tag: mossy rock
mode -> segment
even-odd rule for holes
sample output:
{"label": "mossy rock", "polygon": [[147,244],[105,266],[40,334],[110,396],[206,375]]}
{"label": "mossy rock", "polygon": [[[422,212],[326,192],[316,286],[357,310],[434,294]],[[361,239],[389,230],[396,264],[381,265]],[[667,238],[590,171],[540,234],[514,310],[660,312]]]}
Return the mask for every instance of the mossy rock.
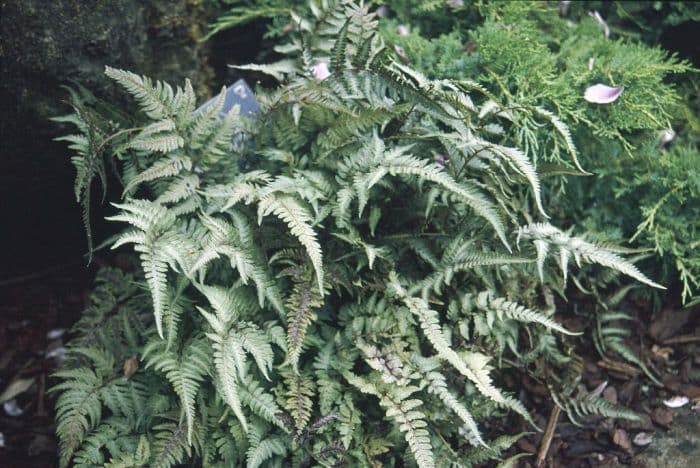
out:
{"label": "mossy rock", "polygon": [[684,410],[678,412],[674,417],[673,423],[669,432],[658,431],[653,434],[653,442],[641,453],[634,457],[632,466],[638,468],[684,468],[700,466],[700,418],[698,414],[690,410]]}
{"label": "mossy rock", "polygon": [[200,42],[211,16],[205,10],[206,2],[197,0],[1,0],[0,8],[0,64],[2,68],[0,84],[0,99],[2,103],[0,169],[5,176],[0,194],[6,199],[19,201],[9,204],[4,216],[11,222],[0,240],[6,245],[33,245],[16,254],[17,265],[4,265],[8,272],[20,273],[77,258],[85,249],[84,233],[73,227],[80,218],[80,212],[71,194],[74,172],[64,145],[51,140],[64,132],[50,117],[67,113],[66,92],[59,86],[78,81],[101,96],[109,98],[117,90],[104,74],[105,65],[123,68],[175,83],[190,77],[199,96],[210,96],[213,78],[208,55],[208,43]]}

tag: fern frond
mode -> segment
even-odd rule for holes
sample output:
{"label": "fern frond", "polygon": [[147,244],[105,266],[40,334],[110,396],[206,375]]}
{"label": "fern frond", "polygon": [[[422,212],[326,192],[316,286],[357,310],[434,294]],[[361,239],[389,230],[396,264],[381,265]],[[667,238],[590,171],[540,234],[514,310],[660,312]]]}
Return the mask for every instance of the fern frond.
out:
{"label": "fern frond", "polygon": [[267,435],[262,426],[254,425],[248,433],[248,439],[249,447],[246,456],[246,468],[258,468],[275,456],[281,456],[286,453],[287,448],[282,437],[277,436],[265,437]]}
{"label": "fern frond", "polygon": [[178,120],[182,120],[187,116],[191,115],[194,109],[196,99],[190,81],[186,81],[185,88],[174,90],[169,84],[158,81],[154,84],[148,77],[140,76],[130,72],[113,68],[107,66],[104,73],[120,85],[136,99],[147,116],[154,120],[159,120],[174,117]]}
{"label": "fern frond", "polygon": [[583,174],[590,175],[590,173],[584,170],[581,166],[578,160],[578,153],[572,138],[569,127],[554,114],[551,112],[539,106],[535,106],[534,109],[537,114],[548,120],[564,140],[566,147],[572,158],[575,167]]}
{"label": "fern frond", "polygon": [[151,458],[148,465],[157,468],[169,468],[184,462],[186,458],[192,455],[191,445],[188,434],[189,431],[185,424],[179,424],[171,422],[166,422],[153,427],[154,435],[154,440],[151,445]]}
{"label": "fern frond", "polygon": [[526,432],[514,435],[504,435],[492,440],[490,440],[488,446],[480,446],[472,449],[460,460],[469,466],[480,465],[492,459],[500,457],[502,453],[509,449],[511,447],[520,439],[530,434]]}
{"label": "fern frond", "polygon": [[429,368],[424,370],[427,383],[428,392],[434,394],[449,408],[459,417],[473,437],[479,444],[486,445],[475,421],[472,415],[469,411],[448,388],[446,379],[436,368],[438,367],[437,363],[430,362],[429,360],[424,360],[430,363]]}
{"label": "fern frond", "polygon": [[[637,413],[624,407],[614,404],[603,398],[597,396],[589,392],[585,396],[577,398],[567,398],[563,401],[557,399],[557,404],[561,406],[567,413],[574,424],[580,425],[578,418],[584,418],[590,416],[599,416],[618,419],[625,419],[635,421],[641,419]],[[552,395],[556,398],[556,394]]]}
{"label": "fern frond", "polygon": [[178,176],[183,171],[192,171],[192,162],[188,157],[175,155],[159,160],[150,167],[129,181],[124,190],[124,194],[128,194],[135,187],[142,183],[162,178]]}
{"label": "fern frond", "polygon": [[513,410],[520,414],[528,421],[533,422],[528,412],[519,401],[504,396],[492,383],[487,364],[489,358],[483,354],[475,353],[470,353],[463,357],[453,350],[449,342],[441,329],[437,312],[431,309],[425,300],[407,296],[394,274],[390,285],[398,294],[408,309],[418,317],[421,327],[426,337],[436,351],[438,357],[448,362],[463,375],[473,382],[479,391],[485,396],[500,404]]}
{"label": "fern frond", "polygon": [[312,398],[315,393],[313,381],[303,374],[291,373],[285,376],[285,390],[286,402],[285,407],[288,408],[294,420],[296,432],[298,433],[305,428],[309,421],[313,404]]}
{"label": "fern frond", "polygon": [[323,280],[324,282],[324,272],[322,262],[322,251],[315,231],[312,226],[313,219],[304,206],[292,196],[273,194],[264,197],[259,201],[258,210],[259,223],[265,215],[273,214],[287,224],[292,235],[294,235],[305,248],[308,254],[316,274],[318,289],[321,295],[324,296]]}
{"label": "fern frond", "polygon": [[211,352],[205,341],[201,340],[190,341],[184,345],[182,353],[178,354],[173,351],[166,350],[165,343],[161,340],[156,339],[144,346],[143,357],[147,367],[163,373],[180,399],[181,407],[185,417],[187,442],[191,445],[195,422],[195,399],[204,378],[209,372],[211,357]]}
{"label": "fern frond", "polygon": [[493,292],[486,291],[479,294],[476,301],[476,305],[483,310],[494,312],[499,320],[510,319],[526,323],[536,323],[564,334],[571,335],[581,334],[572,332],[567,330],[552,319],[537,311],[529,309],[519,304],[500,297],[493,297]]}
{"label": "fern frond", "polygon": [[380,405],[386,408],[386,415],[397,423],[401,432],[405,433],[405,438],[410,448],[416,462],[421,468],[431,468],[436,466],[429,432],[425,429],[427,425],[424,413],[416,409],[423,404],[419,399],[408,399],[418,388],[414,387],[407,387],[395,388],[392,392],[385,395],[380,399]]}
{"label": "fern frond", "polygon": [[553,245],[559,248],[560,256],[559,264],[565,279],[568,271],[568,258],[573,254],[577,262],[584,261],[590,263],[596,263],[606,267],[614,269],[643,283],[656,288],[664,289],[666,288],[654,282],[647,277],[633,264],[615,253],[609,247],[588,242],[580,237],[572,237],[552,225],[545,223],[536,223],[519,228],[518,235],[518,242],[521,238],[533,240],[538,251],[538,265],[543,264],[549,245]]}
{"label": "fern frond", "polygon": [[52,392],[62,391],[56,402],[56,417],[58,422],[56,430],[59,440],[61,451],[60,463],[62,467],[68,466],[73,455],[84,439],[87,432],[98,425],[101,418],[102,407],[99,396],[103,381],[94,371],[86,368],[58,371],[53,375],[66,381],[52,388]]}
{"label": "fern frond", "polygon": [[140,133],[129,142],[128,147],[132,149],[150,152],[155,152],[168,153],[184,146],[184,139],[175,132],[177,126],[173,120],[168,118],[151,124],[142,129]]}

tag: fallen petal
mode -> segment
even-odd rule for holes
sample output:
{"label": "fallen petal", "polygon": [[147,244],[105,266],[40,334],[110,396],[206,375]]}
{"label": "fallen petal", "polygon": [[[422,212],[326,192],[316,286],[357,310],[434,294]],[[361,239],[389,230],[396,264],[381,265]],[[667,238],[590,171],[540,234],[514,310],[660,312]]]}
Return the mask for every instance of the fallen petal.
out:
{"label": "fallen petal", "polygon": [[610,30],[607,24],[598,11],[592,11],[594,12],[589,12],[589,15],[595,19],[603,28],[603,30],[605,38],[609,38]]}
{"label": "fallen petal", "polygon": [[601,395],[607,386],[608,385],[608,381],[607,380],[602,382],[592,391],[591,390],[591,394],[595,396],[601,396]]}
{"label": "fallen petal", "polygon": [[378,17],[383,18],[388,16],[389,14],[389,8],[385,5],[381,5],[381,6],[377,8],[376,13]]}
{"label": "fallen petal", "polygon": [[324,62],[320,62],[312,67],[311,71],[312,74],[317,80],[322,81],[330,76],[330,72],[328,68],[328,64]]}
{"label": "fallen petal", "polygon": [[588,59],[588,64],[587,66],[589,71],[592,71],[594,66],[595,60],[594,56]]}
{"label": "fallen petal", "polygon": [[409,31],[408,27],[402,24],[399,24],[397,27],[397,32],[400,37],[404,37],[408,35],[409,33]]}
{"label": "fallen petal", "polygon": [[660,146],[663,146],[670,142],[675,138],[676,134],[674,130],[670,129],[666,129],[659,132],[659,137],[658,137]]}
{"label": "fallen petal", "polygon": [[434,154],[434,159],[437,164],[443,167],[447,166],[449,163],[449,159],[442,154],[438,153]]}
{"label": "fallen petal", "polygon": [[679,408],[683,406],[684,406],[690,402],[689,398],[685,396],[676,396],[672,398],[664,401],[664,405],[671,408]]}
{"label": "fallen petal", "polygon": [[619,98],[625,88],[621,87],[612,87],[601,84],[597,84],[587,88],[584,95],[584,99],[589,102],[599,104],[605,104],[613,102]]}
{"label": "fallen petal", "polygon": [[66,328],[57,328],[50,330],[47,334],[47,339],[52,340],[59,338],[66,332]]}
{"label": "fallen petal", "polygon": [[55,359],[61,360],[64,358],[66,351],[65,347],[61,346],[46,352],[45,357],[46,359],[50,359],[57,358]]}
{"label": "fallen petal", "polygon": [[633,439],[633,443],[638,446],[645,446],[650,444],[653,440],[652,436],[650,434],[643,432],[639,432]]}
{"label": "fallen petal", "polygon": [[570,4],[571,4],[571,0],[561,0],[559,3],[559,10],[560,16],[564,17],[567,16]]}
{"label": "fallen petal", "polygon": [[462,0],[447,0],[446,4],[450,7],[453,8],[460,8],[464,6],[464,1]]}
{"label": "fallen petal", "polygon": [[15,399],[7,401],[3,404],[3,408],[6,413],[10,416],[16,417],[17,416],[22,415],[23,411],[18,405]]}

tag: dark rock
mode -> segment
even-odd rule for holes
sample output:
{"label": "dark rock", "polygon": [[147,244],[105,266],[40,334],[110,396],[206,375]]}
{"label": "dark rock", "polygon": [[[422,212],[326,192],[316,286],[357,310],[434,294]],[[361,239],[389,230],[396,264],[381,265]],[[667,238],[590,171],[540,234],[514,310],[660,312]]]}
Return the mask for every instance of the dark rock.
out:
{"label": "dark rock", "polygon": [[3,264],[5,275],[18,275],[70,261],[79,260],[86,247],[79,210],[72,193],[74,173],[65,144],[52,141],[67,130],[50,121],[50,117],[67,113],[68,108],[63,102],[68,94],[59,86],[77,82],[105,97],[116,95],[115,89],[103,74],[105,65],[123,68],[179,84],[188,76],[201,97],[208,97],[212,74],[207,59],[208,44],[197,41],[205,32],[207,21],[202,0],[3,0],[0,4],[0,113],[0,170],[4,176],[0,196],[5,200],[20,200],[22,203],[4,203],[4,218],[13,220],[2,231],[1,242],[19,248]]}

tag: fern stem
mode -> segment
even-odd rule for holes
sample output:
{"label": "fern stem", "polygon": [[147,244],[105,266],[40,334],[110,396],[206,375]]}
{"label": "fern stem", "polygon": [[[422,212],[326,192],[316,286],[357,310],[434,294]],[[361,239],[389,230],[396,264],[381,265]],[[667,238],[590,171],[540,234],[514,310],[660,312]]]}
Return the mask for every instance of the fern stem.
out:
{"label": "fern stem", "polygon": [[545,431],[536,461],[536,468],[544,468],[547,454],[551,444],[561,409],[554,403]]}

